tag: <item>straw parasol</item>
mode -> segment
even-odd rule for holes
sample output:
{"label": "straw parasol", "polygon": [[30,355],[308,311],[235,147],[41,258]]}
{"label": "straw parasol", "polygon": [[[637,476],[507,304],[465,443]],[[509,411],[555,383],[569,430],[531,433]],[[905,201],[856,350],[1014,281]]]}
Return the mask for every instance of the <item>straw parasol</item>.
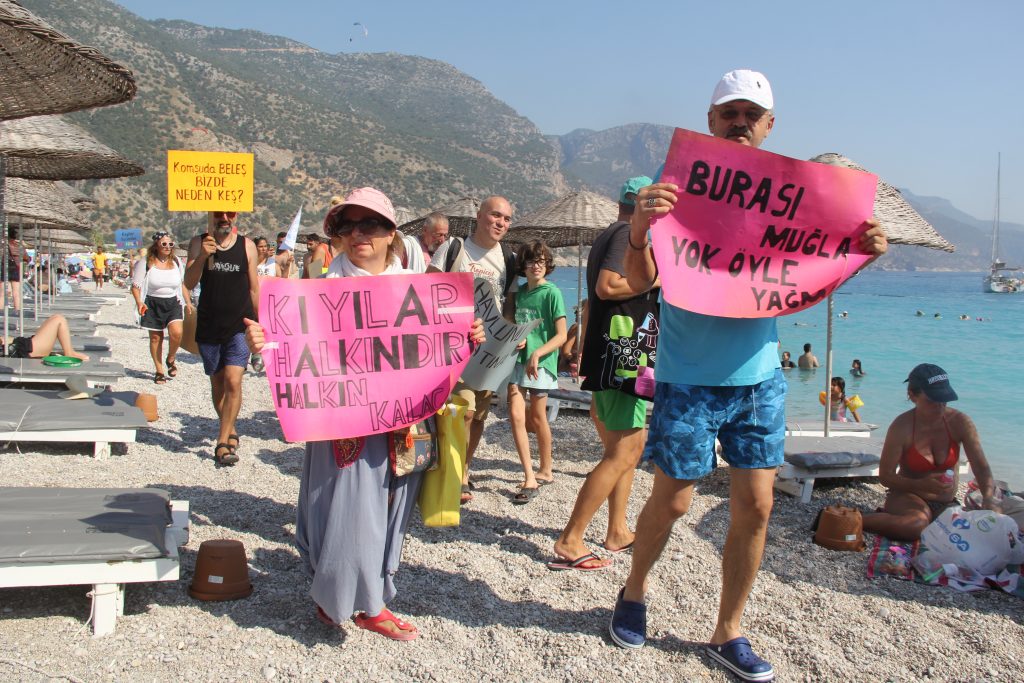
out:
{"label": "straw parasol", "polygon": [[136,85],[132,71],[115,63],[92,48],[81,45],[59,32],[12,0],[0,0],[0,119],[69,112],[94,107],[112,105],[130,100],[136,94]]}
{"label": "straw parasol", "polygon": [[512,243],[524,243],[541,238],[551,247],[590,245],[597,235],[618,219],[618,204],[603,196],[587,191],[573,192],[546,204],[524,217],[514,222],[506,239]]}
{"label": "straw parasol", "polygon": [[[434,209],[431,213],[436,212],[445,215],[449,221],[449,234],[453,237],[468,237],[475,229],[477,213],[480,205],[480,200],[473,197],[462,197],[441,207]],[[398,227],[404,234],[411,235],[418,234],[427,215],[424,215],[420,217],[400,225]]]}
{"label": "straw parasol", "polygon": [[0,121],[0,153],[7,156],[7,176],[31,179],[62,180],[132,176],[143,174],[145,170],[98,141],[78,126],[58,116],[40,116],[8,121]]}
{"label": "straw parasol", "polygon": [[[544,240],[550,247],[577,246],[577,312],[581,311],[582,299],[583,273],[582,246],[592,244],[595,238],[618,218],[618,204],[603,196],[587,191],[573,192],[546,204],[515,222],[510,229],[506,239],[511,243],[524,243],[540,239]],[[580,344],[581,328],[577,326],[577,345]]]}
{"label": "straw parasol", "polygon": [[56,185],[60,191],[64,193],[70,201],[76,205],[81,211],[91,211],[95,209],[97,203],[96,199],[78,190],[72,186],[66,183],[58,181]]}
{"label": "straw parasol", "polygon": [[7,178],[6,209],[11,224],[25,224],[37,222],[44,225],[85,232],[91,231],[92,227],[85,215],[52,181],[33,181],[16,178]]}
{"label": "straw parasol", "polygon": [[[874,207],[874,214],[880,221],[890,243],[920,246],[951,252],[956,248],[938,233],[902,196],[896,188],[879,178],[877,185]],[[825,377],[825,396],[831,395],[834,302],[831,293],[827,300],[827,323]],[[861,171],[868,170],[848,158],[838,153],[824,153],[811,158],[810,161],[849,168]],[[825,411],[824,435],[829,437],[830,423],[831,401],[825,400]]]}
{"label": "straw parasol", "polygon": [[[956,248],[938,233],[902,196],[898,189],[879,178],[877,186],[874,208],[874,214],[883,224],[889,243],[920,246],[951,252]],[[868,171],[852,160],[838,153],[824,153],[810,159],[810,161],[849,168],[861,171]]]}

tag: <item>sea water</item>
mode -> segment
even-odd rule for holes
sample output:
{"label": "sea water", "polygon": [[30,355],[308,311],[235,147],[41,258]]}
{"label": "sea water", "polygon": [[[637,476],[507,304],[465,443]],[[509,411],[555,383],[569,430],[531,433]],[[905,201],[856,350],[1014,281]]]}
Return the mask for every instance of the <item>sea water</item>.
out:
{"label": "sea water", "polygon": [[[880,425],[875,434],[880,440],[894,417],[911,408],[903,381],[914,366],[927,361],[945,369],[960,399],[953,405],[970,416],[979,430],[981,443],[996,479],[1006,480],[1014,492],[1024,490],[1024,448],[1020,446],[1024,429],[1024,294],[989,294],[982,292],[983,273],[940,273],[866,271],[846,283],[834,294],[833,374],[844,377],[848,396],[859,395],[865,405],[857,411],[862,421]],[[780,350],[789,350],[795,362],[807,342],[823,366],[815,371],[787,370],[788,385],[787,418],[791,420],[823,420],[823,410],[818,397],[825,385],[827,306],[824,302],[808,310],[779,318]],[[577,296],[577,269],[563,266],[549,278],[563,291],[570,325]],[[850,375],[851,361],[859,358],[866,374],[859,379]]]}

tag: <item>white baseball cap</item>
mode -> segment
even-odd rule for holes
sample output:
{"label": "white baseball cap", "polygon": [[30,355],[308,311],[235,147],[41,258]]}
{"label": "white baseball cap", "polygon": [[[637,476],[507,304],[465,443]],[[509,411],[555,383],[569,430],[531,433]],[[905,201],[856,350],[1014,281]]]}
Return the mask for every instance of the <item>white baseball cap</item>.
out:
{"label": "white baseball cap", "polygon": [[762,73],[745,69],[729,71],[721,79],[715,87],[711,100],[711,105],[714,106],[737,100],[747,100],[769,110],[773,108],[774,101],[771,87],[767,79]]}

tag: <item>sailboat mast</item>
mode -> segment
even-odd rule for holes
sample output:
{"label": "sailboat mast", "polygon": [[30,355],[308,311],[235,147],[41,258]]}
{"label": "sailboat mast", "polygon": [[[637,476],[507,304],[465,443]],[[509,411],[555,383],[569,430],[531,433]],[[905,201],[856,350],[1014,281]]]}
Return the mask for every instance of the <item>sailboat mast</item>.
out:
{"label": "sailboat mast", "polygon": [[1000,212],[1001,178],[1001,153],[997,153],[997,189],[993,229],[992,252],[991,260],[995,264],[999,250],[999,234]]}

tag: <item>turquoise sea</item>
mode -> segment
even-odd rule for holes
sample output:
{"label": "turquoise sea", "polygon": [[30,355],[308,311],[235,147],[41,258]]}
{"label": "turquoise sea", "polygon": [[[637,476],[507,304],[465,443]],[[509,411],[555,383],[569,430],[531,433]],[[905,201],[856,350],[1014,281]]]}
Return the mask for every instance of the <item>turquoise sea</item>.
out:
{"label": "turquoise sea", "polygon": [[[903,381],[912,367],[923,361],[943,366],[960,398],[955,407],[970,415],[978,427],[984,449],[996,478],[1007,481],[1015,492],[1024,489],[1024,449],[1018,429],[1024,428],[1024,296],[982,293],[982,273],[940,273],[868,271],[850,280],[834,294],[833,372],[847,379],[847,395],[859,395],[865,404],[859,411],[862,421],[879,424],[879,438],[895,416],[909,408]],[[804,343],[810,342],[821,364],[825,365],[827,308],[824,302],[814,308],[779,319],[781,349],[790,351],[795,361]],[[824,418],[818,396],[825,383],[823,367],[816,371],[789,370],[788,419]],[[550,279],[563,290],[571,325],[576,299],[576,268],[559,268]],[[854,357],[861,360],[867,376],[855,379],[848,373]]]}

